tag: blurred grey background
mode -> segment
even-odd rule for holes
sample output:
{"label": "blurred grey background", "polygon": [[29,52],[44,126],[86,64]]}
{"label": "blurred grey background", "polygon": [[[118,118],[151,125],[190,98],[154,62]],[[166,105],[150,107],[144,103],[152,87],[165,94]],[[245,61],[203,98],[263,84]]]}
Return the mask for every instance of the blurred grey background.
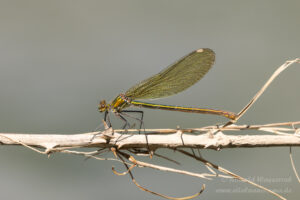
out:
{"label": "blurred grey background", "polygon": [[[298,0],[283,1],[277,0],[255,1],[195,1],[166,0],[162,1],[121,0],[117,1],[39,0],[0,0],[0,132],[51,133],[71,134],[92,131],[100,124],[103,117],[97,110],[99,100],[103,99],[110,100],[136,83],[158,72],[186,54],[198,48],[208,47],[216,51],[216,63],[209,73],[197,84],[185,92],[169,98],[154,101],[158,103],[195,106],[224,109],[238,112],[258,90],[275,70],[279,66],[287,60],[299,57],[300,4]],[[22,147],[0,146],[0,177],[1,199],[73,199],[161,199],[140,190],[126,177],[119,177],[111,173],[111,166],[116,165],[118,170],[125,169],[117,163],[91,160],[84,161],[83,157],[61,154],[55,154],[49,158]],[[289,148],[261,148],[259,149],[228,149],[218,152],[211,150],[203,150],[202,155],[211,161],[278,192],[289,199],[297,199],[300,195],[299,185],[292,171],[288,156]],[[138,182],[152,190],[173,196],[186,196],[197,192],[205,182],[207,189],[199,199],[277,199],[272,195],[259,191],[247,184],[220,179],[209,181],[173,174],[144,169],[136,169],[135,175]],[[300,105],[299,78],[299,65],[294,65],[278,77],[263,95],[238,123],[243,124],[258,124],[299,120]],[[191,114],[152,110],[145,110],[145,128],[198,127],[225,122],[224,118],[216,116]],[[159,151],[183,163],[180,167],[155,158],[152,162],[198,172],[208,172],[202,165],[170,151]],[[299,149],[294,147],[295,165],[300,169]],[[239,134],[251,134],[254,132],[242,132]],[[116,127],[121,124],[115,120]]]}

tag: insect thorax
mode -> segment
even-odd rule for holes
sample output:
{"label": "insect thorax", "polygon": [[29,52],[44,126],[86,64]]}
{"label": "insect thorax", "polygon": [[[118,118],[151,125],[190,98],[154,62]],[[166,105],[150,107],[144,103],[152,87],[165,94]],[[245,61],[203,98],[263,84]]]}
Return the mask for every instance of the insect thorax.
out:
{"label": "insect thorax", "polygon": [[110,110],[112,110],[114,112],[119,112],[123,109],[129,106],[129,105],[131,101],[131,99],[130,98],[125,96],[124,94],[121,94],[115,98],[110,105]]}

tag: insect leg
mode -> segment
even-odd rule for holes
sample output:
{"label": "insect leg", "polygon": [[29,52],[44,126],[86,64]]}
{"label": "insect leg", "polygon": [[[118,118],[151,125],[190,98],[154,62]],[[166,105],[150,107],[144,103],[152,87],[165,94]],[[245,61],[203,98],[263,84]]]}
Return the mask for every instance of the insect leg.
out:
{"label": "insect leg", "polygon": [[130,125],[128,121],[125,117],[122,116],[121,112],[119,113],[115,113],[117,117],[118,116],[122,121],[126,122],[125,123],[122,128],[123,129],[124,129],[128,126],[130,129]]}
{"label": "insect leg", "polygon": [[[125,115],[136,120],[140,121],[139,133],[140,135],[140,131],[143,126],[144,132],[145,132],[145,129],[143,120],[144,112],[140,110],[123,110],[120,112],[124,114],[123,115]],[[150,149],[149,147],[148,140],[148,136],[146,132],[145,135],[145,137],[147,145],[147,150],[149,153],[150,157],[152,157],[153,153]],[[128,113],[129,112],[133,113],[137,113],[141,114],[141,118],[137,118],[130,115],[124,113]]]}
{"label": "insect leg", "polygon": [[[140,122],[140,124],[139,129],[142,129],[143,127],[145,130],[144,126],[143,115],[144,117],[144,112],[140,110],[123,110],[120,112],[125,113],[129,113],[129,112],[133,113],[137,113],[141,115],[141,117],[139,118],[134,117],[130,115],[125,115],[136,120]],[[140,132],[140,130],[139,130],[139,134]]]}
{"label": "insect leg", "polygon": [[108,113],[108,111],[105,111],[104,116],[104,121],[107,123],[108,127],[112,127],[111,124],[110,119]]}

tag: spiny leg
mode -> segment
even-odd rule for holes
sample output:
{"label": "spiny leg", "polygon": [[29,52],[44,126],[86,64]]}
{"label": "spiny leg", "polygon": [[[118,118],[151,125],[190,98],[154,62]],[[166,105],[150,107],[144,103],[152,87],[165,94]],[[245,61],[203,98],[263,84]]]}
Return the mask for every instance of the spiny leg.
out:
{"label": "spiny leg", "polygon": [[108,111],[105,111],[104,116],[104,121],[107,123],[108,127],[112,127],[108,113]]}
{"label": "spiny leg", "polygon": [[129,129],[130,127],[130,123],[129,123],[127,119],[126,121],[126,118],[122,116],[121,111],[120,113],[116,113],[116,117],[117,115],[121,120],[125,122],[125,123],[122,128],[123,129],[124,129],[128,126]]}
{"label": "spiny leg", "polygon": [[[139,133],[140,135],[140,131],[143,125],[144,131],[145,132],[145,129],[143,120],[144,112],[139,110],[122,110],[121,112],[122,114],[134,119],[140,121]],[[149,147],[148,140],[148,136],[146,132],[145,135],[145,137],[147,145],[147,149],[150,155],[151,158],[153,155],[153,154],[150,149]],[[124,113],[127,113],[125,112],[137,113],[141,114],[141,118],[140,119]]]}
{"label": "spiny leg", "polygon": [[[112,127],[111,124],[110,119],[108,113],[109,115],[108,111],[105,111],[104,113],[104,117],[103,121],[106,123],[109,128]],[[103,124],[99,124],[101,125],[98,125],[96,129],[95,128],[94,132],[98,132],[98,129],[103,126]],[[92,136],[91,141],[94,140],[95,137],[99,134],[101,134],[101,130],[99,133],[95,134],[93,134],[93,138]],[[104,128],[106,128],[105,125]]]}
{"label": "spiny leg", "polygon": [[141,114],[141,118],[137,118],[130,115],[123,114],[125,115],[136,120],[140,122],[139,131],[139,135],[140,133],[140,131],[142,128],[145,129],[143,118],[144,114],[144,112],[139,110],[122,110],[121,113],[126,113],[130,112],[133,113],[137,113]]}
{"label": "spiny leg", "polygon": [[[124,110],[124,111],[119,112],[115,112],[116,116],[118,116],[121,120],[125,122],[125,123],[122,128],[125,129],[126,127],[130,128],[130,124],[126,118],[124,116],[125,116],[132,118],[136,120],[140,121],[140,129],[141,129],[143,125],[144,127],[143,118],[143,111]],[[104,121],[109,125],[107,126],[112,127],[108,111],[107,110],[104,114]],[[136,118],[130,115],[128,115],[122,112],[132,112],[139,113],[141,114],[141,118]],[[125,115],[123,116],[121,115]]]}

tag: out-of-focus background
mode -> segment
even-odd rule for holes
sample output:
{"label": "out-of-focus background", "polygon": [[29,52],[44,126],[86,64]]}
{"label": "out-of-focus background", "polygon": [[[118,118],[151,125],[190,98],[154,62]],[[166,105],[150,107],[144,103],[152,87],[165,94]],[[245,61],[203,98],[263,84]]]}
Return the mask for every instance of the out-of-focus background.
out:
{"label": "out-of-focus background", "polygon": [[[47,133],[70,134],[92,131],[100,124],[103,117],[97,110],[98,102],[102,99],[110,100],[136,83],[156,73],[191,51],[199,48],[208,47],[216,51],[216,63],[207,75],[198,83],[186,91],[172,97],[155,101],[157,103],[196,106],[223,109],[238,112],[260,88],[278,66],[286,61],[300,56],[299,38],[300,28],[299,0],[283,1],[278,0],[254,1],[181,1],[177,0],[153,1],[128,0],[110,1],[102,1],[54,0],[50,1],[30,0],[0,0],[0,132]],[[111,170],[111,165],[116,165],[118,170],[125,170],[117,162],[86,160],[82,157],[57,153],[48,158],[23,147],[0,146],[0,177],[1,199],[73,199],[161,199],[148,193],[140,191],[128,178],[114,175]],[[289,148],[228,149],[218,152],[211,150],[202,150],[202,155],[209,160],[260,184],[276,191],[290,199],[297,199],[300,195],[299,184],[294,176],[288,155]],[[200,199],[275,199],[276,198],[249,185],[235,181],[220,179],[209,181],[173,174],[144,169],[136,169],[134,174],[139,183],[152,190],[173,196],[186,196],[197,192],[205,182],[207,188]],[[300,107],[299,78],[300,70],[298,65],[294,65],[280,75],[263,95],[238,123],[243,124],[259,124],[299,120]],[[198,127],[226,122],[223,117],[152,110],[145,110],[145,128]],[[160,159],[152,159],[156,163],[197,172],[208,172],[202,165],[170,151],[159,151],[178,160],[183,166],[176,166]],[[300,170],[299,149],[294,147],[295,165]],[[117,127],[121,124],[114,119],[114,123]],[[251,134],[254,132],[242,132],[239,134]]]}

